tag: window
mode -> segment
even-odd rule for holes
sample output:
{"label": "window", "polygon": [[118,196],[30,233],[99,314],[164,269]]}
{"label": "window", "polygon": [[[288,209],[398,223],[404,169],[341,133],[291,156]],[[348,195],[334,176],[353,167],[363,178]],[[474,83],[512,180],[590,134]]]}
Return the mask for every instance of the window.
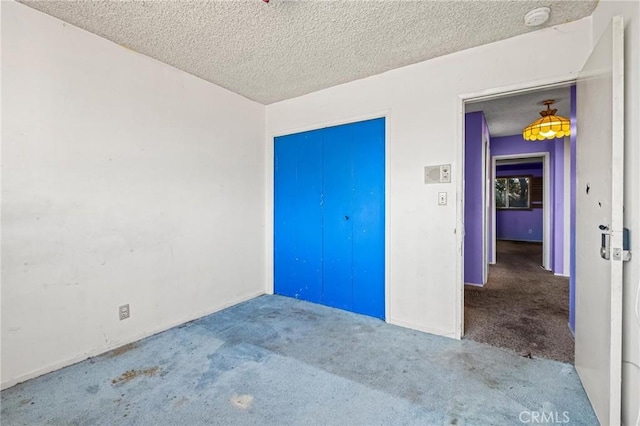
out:
{"label": "window", "polygon": [[531,208],[530,203],[530,192],[531,176],[515,176],[513,177],[501,177],[495,179],[495,190],[496,208],[501,209],[527,209]]}

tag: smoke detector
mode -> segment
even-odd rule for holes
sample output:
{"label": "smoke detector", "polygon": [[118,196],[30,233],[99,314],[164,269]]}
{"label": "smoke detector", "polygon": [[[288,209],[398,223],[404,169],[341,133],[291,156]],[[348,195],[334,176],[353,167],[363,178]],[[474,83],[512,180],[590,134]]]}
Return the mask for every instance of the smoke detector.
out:
{"label": "smoke detector", "polygon": [[526,26],[532,27],[539,26],[545,23],[549,18],[551,11],[549,7],[541,7],[532,10],[527,13],[524,17],[524,22]]}

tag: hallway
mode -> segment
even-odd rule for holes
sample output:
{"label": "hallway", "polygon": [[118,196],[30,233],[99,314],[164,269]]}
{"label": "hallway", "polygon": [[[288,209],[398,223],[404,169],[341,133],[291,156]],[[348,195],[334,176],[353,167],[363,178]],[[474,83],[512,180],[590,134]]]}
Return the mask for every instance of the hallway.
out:
{"label": "hallway", "polygon": [[574,356],[574,341],[568,326],[569,278],[556,276],[541,268],[542,247],[538,244],[508,241],[497,241],[497,263],[490,266],[488,282],[484,287],[465,286],[464,300],[465,312],[465,323],[464,338],[514,351],[521,356],[550,359],[573,364]]}

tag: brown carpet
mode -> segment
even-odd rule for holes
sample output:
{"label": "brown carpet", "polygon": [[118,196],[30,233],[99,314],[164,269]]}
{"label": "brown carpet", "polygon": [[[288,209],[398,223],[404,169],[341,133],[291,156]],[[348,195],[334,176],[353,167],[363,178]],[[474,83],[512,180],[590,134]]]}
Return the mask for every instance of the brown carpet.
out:
{"label": "brown carpet", "polygon": [[555,276],[550,272],[541,268],[542,248],[541,244],[504,241],[497,241],[497,263],[490,266],[488,281],[484,287],[465,286],[464,300],[465,312],[465,338],[514,351],[523,356],[544,358],[569,363],[574,363],[574,341],[568,326],[569,278]]}

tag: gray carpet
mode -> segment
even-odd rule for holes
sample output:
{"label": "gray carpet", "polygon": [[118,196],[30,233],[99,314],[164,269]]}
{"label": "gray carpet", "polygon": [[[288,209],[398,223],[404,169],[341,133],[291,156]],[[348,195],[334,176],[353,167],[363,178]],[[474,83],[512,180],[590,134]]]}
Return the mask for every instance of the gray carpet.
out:
{"label": "gray carpet", "polygon": [[510,350],[521,355],[555,360],[567,363],[574,363],[574,340],[568,327],[569,279],[565,277],[555,276],[552,272],[543,270],[540,266],[542,262],[542,248],[540,244],[506,241],[498,241],[496,246],[497,256],[496,264],[490,266],[488,281],[484,287],[465,286],[465,339],[471,340]]}
{"label": "gray carpet", "polygon": [[552,361],[525,358],[482,344],[439,337],[390,325],[375,319],[279,296],[264,296],[3,391],[1,415],[3,425],[205,425],[432,425],[455,424],[459,425],[520,424],[522,420],[530,421],[532,412],[570,419],[573,424],[596,424],[596,419],[572,366]]}

